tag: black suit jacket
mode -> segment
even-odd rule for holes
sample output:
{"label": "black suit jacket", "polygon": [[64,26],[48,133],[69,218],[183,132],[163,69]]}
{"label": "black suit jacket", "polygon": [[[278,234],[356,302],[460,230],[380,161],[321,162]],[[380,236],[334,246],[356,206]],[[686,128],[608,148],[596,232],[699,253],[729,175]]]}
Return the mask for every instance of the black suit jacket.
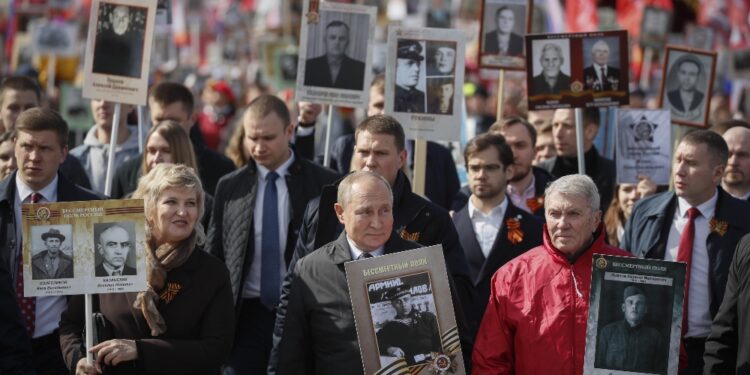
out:
{"label": "black suit jacket", "polygon": [[[599,79],[594,66],[589,66],[584,69],[584,81],[585,89],[594,89],[594,91],[612,91],[623,90],[625,82],[620,82],[620,72],[618,68],[607,66],[605,78],[603,84],[597,85]],[[618,81],[617,87],[613,85],[613,80]]]}
{"label": "black suit jacket", "polygon": [[[225,262],[229,271],[235,303],[240,301],[241,291],[247,271],[251,265],[255,249],[254,244],[253,216],[257,191],[257,167],[252,159],[246,166],[223,177],[218,184],[205,246],[206,250]],[[338,176],[335,172],[295,155],[295,161],[290,165],[286,179],[291,208],[291,220],[289,224],[284,257],[287,263],[291,260],[307,202],[320,194],[322,186],[332,183]]]}
{"label": "black suit jacket", "polygon": [[33,374],[33,369],[31,355],[31,345],[23,323],[19,306],[16,299],[16,295],[9,271],[5,262],[0,262],[0,374]]}
{"label": "black suit jacket", "polygon": [[[95,276],[98,277],[106,277],[110,276],[104,267],[102,263],[101,263],[95,267]],[[126,276],[131,275],[136,275],[138,271],[134,268],[124,264],[123,268],[122,275]]]}
{"label": "black suit jacket", "polygon": [[[469,215],[468,205],[454,214],[453,220],[459,235],[459,239],[468,262],[471,277],[476,293],[473,305],[465,313],[472,333],[475,337],[490,297],[490,288],[491,278],[500,267],[517,256],[532,248],[542,244],[543,224],[539,218],[516,207],[509,200],[503,219],[501,229],[497,234],[495,241],[488,257],[485,256],[476,237],[472,221]],[[506,221],[514,217],[520,221],[523,240],[519,243],[513,245],[508,238],[508,230]]]}
{"label": "black suit jacket", "polygon": [[304,86],[328,87],[340,89],[355,90],[362,90],[364,86],[365,66],[363,62],[356,60],[344,55],[342,60],[340,69],[335,82],[332,79],[330,69],[326,55],[306,60]]}
{"label": "black suit jacket", "polygon": [[559,94],[562,92],[567,92],[571,91],[570,84],[571,84],[570,77],[561,72],[558,75],[557,81],[554,86],[549,86],[545,79],[543,74],[538,75],[533,77],[532,86],[533,91],[531,95],[552,94]]}
{"label": "black suit jacket", "polygon": [[407,90],[400,86],[396,85],[394,104],[394,111],[398,112],[419,113],[425,113],[425,93],[415,88],[417,87]]}
{"label": "black suit jacket", "polygon": [[[510,35],[508,50],[506,55],[512,56],[516,56],[523,55],[523,38],[516,34],[511,32]],[[484,52],[492,54],[499,54],[498,39],[497,31],[495,30],[485,33],[485,45]]]}
{"label": "black suit jacket", "polygon": [[668,92],[667,96],[670,103],[674,109],[681,111],[692,111],[697,109],[701,104],[705,95],[701,92],[696,90],[694,94],[692,102],[690,104],[689,108],[686,109],[684,104],[680,95],[680,90],[679,89]]}

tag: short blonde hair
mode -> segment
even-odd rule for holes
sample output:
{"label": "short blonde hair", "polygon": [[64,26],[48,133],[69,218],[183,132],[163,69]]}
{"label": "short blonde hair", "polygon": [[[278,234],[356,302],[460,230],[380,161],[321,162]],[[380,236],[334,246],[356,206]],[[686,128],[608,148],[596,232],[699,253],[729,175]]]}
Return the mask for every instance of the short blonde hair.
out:
{"label": "short blonde hair", "polygon": [[205,237],[205,233],[201,221],[205,208],[204,204],[205,194],[200,179],[193,168],[180,164],[169,164],[163,163],[157,165],[148,173],[139,179],[137,190],[133,194],[133,199],[143,199],[145,212],[147,219],[152,217],[159,198],[166,189],[173,188],[187,188],[196,191],[196,202],[198,210],[198,214],[196,218],[195,230],[197,237],[197,244],[203,244]]}

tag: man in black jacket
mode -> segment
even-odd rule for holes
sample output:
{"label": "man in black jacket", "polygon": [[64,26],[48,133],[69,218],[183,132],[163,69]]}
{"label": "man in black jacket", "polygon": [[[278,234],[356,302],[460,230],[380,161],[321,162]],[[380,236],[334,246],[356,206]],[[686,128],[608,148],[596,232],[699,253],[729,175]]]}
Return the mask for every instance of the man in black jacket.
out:
{"label": "man in black jacket", "polygon": [[[153,125],[165,120],[172,120],[178,122],[190,135],[198,166],[198,173],[205,191],[209,194],[213,195],[220,178],[234,170],[234,164],[226,157],[205,147],[202,142],[197,141],[192,135],[195,122],[194,107],[194,97],[188,88],[178,83],[170,82],[162,82],[152,88],[148,100],[151,121]],[[128,161],[118,168],[113,180],[112,198],[122,198],[136,190],[138,180],[141,176],[142,154]]]}
{"label": "man in black jacket", "polygon": [[12,279],[5,262],[0,262],[0,334],[0,368],[0,373],[5,374],[33,374],[33,368],[31,360],[31,349],[29,339],[25,331],[20,311],[12,285]]}
{"label": "man in black jacket", "polygon": [[331,183],[338,177],[334,172],[295,155],[289,146],[293,131],[289,112],[284,102],[275,96],[262,95],[251,102],[241,119],[246,135],[245,144],[251,159],[246,166],[223,177],[218,183],[205,249],[224,261],[228,268],[238,315],[234,347],[227,364],[227,374],[265,374],[272,343],[272,335],[281,285],[291,258],[306,204],[321,192],[321,187]]}
{"label": "man in black jacket", "polygon": [[61,313],[68,307],[65,297],[24,297],[23,292],[23,268],[21,262],[22,238],[18,237],[21,232],[21,206],[15,203],[83,201],[101,199],[98,195],[75,185],[57,170],[67,155],[67,145],[68,129],[66,122],[53,110],[33,108],[25,111],[17,118],[16,125],[17,135],[15,149],[18,166],[18,170],[0,182],[0,262],[12,272],[13,280],[26,329],[32,343],[32,359],[36,373],[51,374],[63,374],[69,372],[64,363],[60,349],[57,328]]}
{"label": "man in black jacket", "polygon": [[[384,115],[375,115],[359,124],[355,134],[356,144],[353,163],[355,169],[374,172],[384,177],[391,185],[394,197],[393,211],[394,221],[393,229],[403,238],[427,246],[437,244],[442,244],[448,270],[455,281],[457,292],[461,305],[469,305],[473,295],[468,269],[456,230],[446,210],[420,197],[412,192],[408,180],[401,170],[406,160],[406,154],[403,128],[394,118]],[[323,187],[321,195],[310,202],[307,206],[290,268],[292,270],[296,261],[318,248],[336,239],[343,229],[333,209],[336,199],[337,184]],[[274,335],[276,341],[281,337],[284,326],[286,296],[290,280],[285,280]],[[272,361],[272,373],[276,353],[272,353]],[[456,311],[461,311],[462,306],[456,306]]]}
{"label": "man in black jacket", "polygon": [[305,86],[327,87],[339,89],[360,90],[364,87],[365,65],[362,61],[353,59],[346,54],[349,45],[350,37],[349,25],[341,21],[336,20],[328,23],[325,28],[324,39],[324,45],[326,49],[326,54],[315,58],[307,59],[304,82]]}

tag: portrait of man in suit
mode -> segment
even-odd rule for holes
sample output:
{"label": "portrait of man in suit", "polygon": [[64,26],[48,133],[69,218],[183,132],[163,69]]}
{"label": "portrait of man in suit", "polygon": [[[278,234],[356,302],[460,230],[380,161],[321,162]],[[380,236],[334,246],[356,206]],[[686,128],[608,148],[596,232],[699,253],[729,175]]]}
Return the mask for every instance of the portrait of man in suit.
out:
{"label": "portrait of man in suit", "polygon": [[620,72],[618,68],[609,64],[610,54],[610,45],[603,39],[599,39],[593,45],[591,49],[592,64],[584,69],[584,79],[585,89],[596,92],[609,91],[616,91],[620,90]]}
{"label": "portrait of man in suit", "polygon": [[364,84],[365,64],[348,56],[347,53],[351,36],[349,25],[342,21],[336,20],[329,22],[326,26],[323,40],[326,52],[324,55],[306,60],[305,77],[304,82],[306,86],[312,86],[354,90],[362,90]]}
{"label": "portrait of man in suit", "polygon": [[534,76],[532,84],[533,94],[558,94],[562,91],[570,91],[570,77],[561,71],[565,58],[561,45],[551,43],[547,43],[542,46],[539,60],[543,71],[538,75]]}
{"label": "portrait of man in suit", "polygon": [[93,72],[96,73],[140,78],[144,43],[144,29],[147,10],[143,8],[111,4],[102,2],[100,6],[93,60]]}
{"label": "portrait of man in suit", "polygon": [[456,61],[456,42],[433,42],[435,43],[428,42],[427,76],[448,76],[453,75]]}
{"label": "portrait of man in suit", "polygon": [[398,41],[397,56],[395,97],[394,110],[398,112],[425,113],[425,93],[417,88],[419,81],[421,70],[421,65],[424,58],[422,54],[423,48],[420,42],[415,40],[410,40],[402,39]]}
{"label": "portrait of man in suit", "polygon": [[484,40],[484,52],[488,54],[500,54],[512,56],[523,55],[523,37],[513,32],[515,21],[515,14],[514,10],[507,6],[500,6],[495,13],[495,29],[485,33]]}
{"label": "portrait of man in suit", "polygon": [[704,66],[695,56],[689,55],[683,55],[673,64],[667,77],[676,77],[677,83],[672,90],[667,92],[667,99],[671,109],[672,116],[685,120],[692,121],[698,120],[703,116],[703,111],[705,94],[698,89],[698,83],[704,72]]}
{"label": "portrait of man in suit", "polygon": [[94,225],[96,232],[100,232],[96,241],[96,257],[101,259],[95,269],[95,277],[104,277],[130,275],[136,275],[136,269],[127,265],[126,262],[130,254],[134,248],[134,243],[131,237],[132,227],[126,229],[124,223],[100,223]]}
{"label": "portrait of man in suit", "polygon": [[48,231],[41,234],[41,239],[43,242],[44,250],[40,251],[32,257],[32,280],[39,280],[48,279],[73,278],[73,261],[72,257],[64,253],[61,248],[66,239],[59,229],[51,228]]}

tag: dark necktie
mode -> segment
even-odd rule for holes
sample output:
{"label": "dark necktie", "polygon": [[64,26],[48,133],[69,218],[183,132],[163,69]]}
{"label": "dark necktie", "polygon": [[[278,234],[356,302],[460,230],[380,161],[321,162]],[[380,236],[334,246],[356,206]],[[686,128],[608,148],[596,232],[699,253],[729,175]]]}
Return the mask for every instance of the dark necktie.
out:
{"label": "dark necktie", "polygon": [[603,87],[605,80],[606,82],[606,75],[605,68],[603,66],[599,69],[601,69],[601,81]]}
{"label": "dark necktie", "polygon": [[261,245],[261,277],[260,298],[262,303],[271,310],[278,304],[280,289],[280,251],[277,189],[275,181],[279,176],[275,171],[270,171],[266,177],[266,185],[264,190]]}
{"label": "dark necktie", "polygon": [[[677,261],[686,263],[685,286],[684,295],[682,325],[682,336],[684,337],[688,329],[689,281],[690,283],[691,265],[695,233],[695,219],[700,215],[700,211],[696,207],[691,207],[687,212],[688,216],[688,220],[681,234],[678,248]],[[680,367],[687,365],[687,353],[684,349],[684,341],[681,346],[680,361]]]}
{"label": "dark necktie", "polygon": [[357,260],[368,259],[373,257],[373,255],[367,252],[362,252],[364,253],[361,253]]}
{"label": "dark necktie", "polygon": [[[27,332],[30,337],[33,336],[35,328],[35,315],[36,301],[35,297],[24,297],[23,261],[23,244],[20,240],[20,249],[18,252],[16,281],[16,291],[23,319]],[[42,195],[35,192],[30,196],[30,203],[38,203],[42,200]]]}

